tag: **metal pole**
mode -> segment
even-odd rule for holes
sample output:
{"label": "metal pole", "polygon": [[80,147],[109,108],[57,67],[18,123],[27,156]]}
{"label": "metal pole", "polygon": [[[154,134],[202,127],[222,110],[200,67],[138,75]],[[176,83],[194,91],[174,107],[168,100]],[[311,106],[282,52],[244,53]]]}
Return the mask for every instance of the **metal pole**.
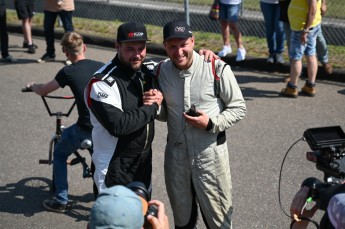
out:
{"label": "metal pole", "polygon": [[189,10],[189,0],[185,0],[184,2],[185,10],[186,23],[189,25],[190,25]]}

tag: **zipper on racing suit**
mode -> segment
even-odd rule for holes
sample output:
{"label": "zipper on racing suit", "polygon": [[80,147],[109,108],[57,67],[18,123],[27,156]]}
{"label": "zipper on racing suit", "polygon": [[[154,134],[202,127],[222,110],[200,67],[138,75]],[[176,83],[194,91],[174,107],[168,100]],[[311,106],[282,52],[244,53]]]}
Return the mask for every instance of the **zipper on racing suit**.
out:
{"label": "zipper on racing suit", "polygon": [[[143,149],[144,150],[146,150],[146,148],[148,144],[149,135],[150,127],[149,123],[147,123],[146,126],[146,134],[145,143]],[[143,83],[142,78],[143,77],[139,76],[139,80],[141,87],[142,94],[144,94],[144,87]]]}

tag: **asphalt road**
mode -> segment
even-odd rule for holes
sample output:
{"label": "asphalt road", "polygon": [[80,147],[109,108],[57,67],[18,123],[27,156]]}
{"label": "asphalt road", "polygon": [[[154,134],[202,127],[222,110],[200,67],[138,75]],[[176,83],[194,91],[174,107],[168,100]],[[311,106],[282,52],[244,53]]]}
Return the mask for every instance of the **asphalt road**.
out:
{"label": "asphalt road", "polygon": [[[231,170],[233,179],[234,229],[271,228],[289,228],[289,218],[285,216],[279,206],[278,191],[280,169],[285,153],[294,142],[303,136],[303,132],[308,128],[339,125],[345,130],[345,105],[345,83],[329,82],[325,80],[317,83],[318,94],[313,98],[301,96],[297,99],[281,98],[278,93],[284,86],[282,75],[262,72],[237,67],[233,69],[246,100],[248,112],[244,119],[227,131]],[[80,165],[69,168],[70,198],[78,202],[75,208],[64,215],[45,211],[42,206],[42,201],[50,196],[48,186],[51,176],[51,166],[38,164],[38,160],[47,158],[49,140],[54,131],[55,125],[55,117],[49,117],[40,97],[31,93],[22,93],[21,88],[31,81],[46,82],[53,78],[59,69],[63,67],[64,57],[57,42],[57,60],[51,63],[39,64],[35,61],[45,53],[45,42],[39,38],[35,38],[35,42],[39,47],[36,54],[27,54],[22,47],[22,35],[11,34],[10,39],[10,53],[18,59],[18,64],[0,63],[0,89],[2,94],[0,112],[1,119],[0,124],[0,228],[75,228],[85,229],[93,201],[91,179],[83,179]],[[318,171],[313,164],[305,159],[305,153],[309,148],[306,142],[299,142],[289,153],[284,164],[281,183],[281,202],[284,210],[288,211],[290,201],[304,179],[312,175],[322,179],[322,172]],[[172,226],[173,220],[164,184],[163,167],[163,157],[166,135],[166,125],[157,121],[154,145],[153,197],[166,203],[167,211]],[[112,49],[90,46],[87,52],[87,57],[105,62],[113,58],[115,53]],[[69,101],[51,101],[52,110],[68,110]],[[67,127],[76,120],[77,113],[74,109],[70,117],[63,119],[64,123]],[[55,94],[71,95],[69,89],[64,89]],[[197,228],[205,229],[201,221]],[[298,86],[304,85],[302,79]],[[87,155],[86,151],[82,154]]]}

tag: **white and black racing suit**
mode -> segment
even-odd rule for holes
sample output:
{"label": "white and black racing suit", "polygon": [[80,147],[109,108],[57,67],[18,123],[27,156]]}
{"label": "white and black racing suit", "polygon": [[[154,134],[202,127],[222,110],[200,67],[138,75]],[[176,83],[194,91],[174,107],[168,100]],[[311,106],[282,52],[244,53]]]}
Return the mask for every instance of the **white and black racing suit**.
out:
{"label": "white and black racing suit", "polygon": [[144,64],[139,71],[134,71],[127,66],[121,63],[117,55],[114,59],[97,71],[85,90],[85,100],[90,111],[90,116],[93,127],[92,136],[94,145],[92,159],[96,168],[94,179],[100,193],[105,188],[119,184],[125,185],[132,181],[139,181],[144,183],[148,189],[150,189],[152,168],[152,154],[151,145],[154,135],[154,120],[157,113],[158,105],[155,103],[151,105],[143,105],[143,92],[148,90],[154,88],[154,78],[151,71]]}

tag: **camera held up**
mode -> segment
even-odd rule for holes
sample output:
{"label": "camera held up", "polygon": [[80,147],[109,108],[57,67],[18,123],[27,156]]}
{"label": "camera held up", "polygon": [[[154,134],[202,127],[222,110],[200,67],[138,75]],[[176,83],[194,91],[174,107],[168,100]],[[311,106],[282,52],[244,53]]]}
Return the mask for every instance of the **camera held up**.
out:
{"label": "camera held up", "polygon": [[331,186],[336,185],[340,185],[345,179],[345,134],[340,126],[333,126],[329,127],[314,128],[308,129],[304,132],[304,137],[308,144],[311,150],[314,150],[311,153],[314,157],[316,164],[316,168],[324,173],[324,182],[322,182],[316,178],[311,177],[306,179],[302,184],[302,186],[306,186],[310,188],[310,197],[314,200],[319,200],[321,192]]}
{"label": "camera held up", "polygon": [[128,186],[126,187],[130,189],[139,196],[142,202],[143,208],[144,222],[144,226],[143,224],[144,229],[150,229],[153,227],[152,226],[147,220],[147,216],[150,215],[157,217],[158,215],[158,210],[157,206],[153,205],[149,205],[148,203],[151,199],[151,196],[145,185],[141,182],[132,182],[127,185]]}

